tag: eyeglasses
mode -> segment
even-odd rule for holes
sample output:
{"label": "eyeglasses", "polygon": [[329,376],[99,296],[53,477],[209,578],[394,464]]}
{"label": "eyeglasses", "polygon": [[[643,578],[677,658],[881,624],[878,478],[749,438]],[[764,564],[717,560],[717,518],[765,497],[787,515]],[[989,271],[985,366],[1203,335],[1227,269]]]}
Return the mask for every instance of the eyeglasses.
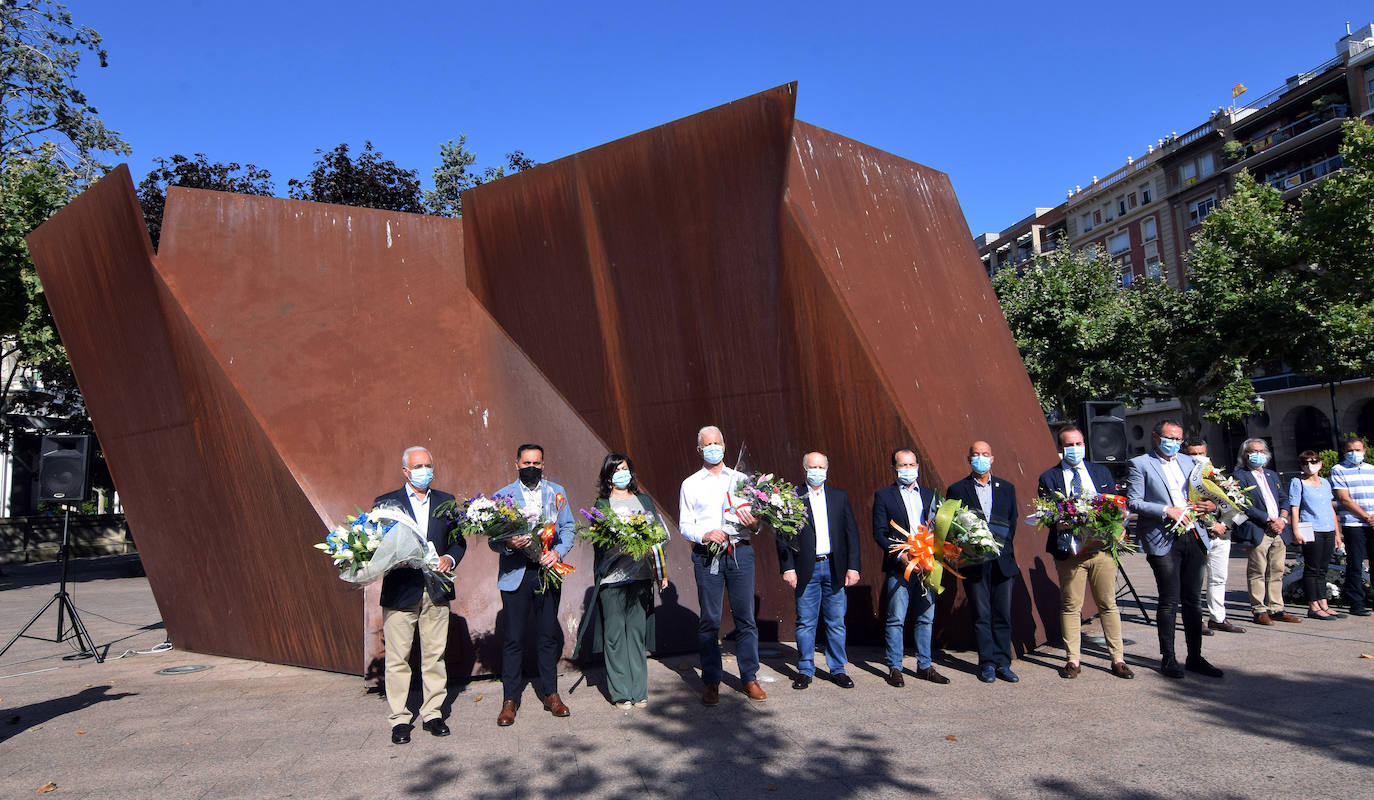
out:
{"label": "eyeglasses", "polygon": [[1304,459],[1302,463],[1307,464],[1319,464],[1324,463],[1320,460],[1308,460]]}
{"label": "eyeglasses", "polygon": [[1180,438],[1168,437],[1161,437],[1161,441],[1166,441],[1176,443],[1181,443],[1182,440]]}

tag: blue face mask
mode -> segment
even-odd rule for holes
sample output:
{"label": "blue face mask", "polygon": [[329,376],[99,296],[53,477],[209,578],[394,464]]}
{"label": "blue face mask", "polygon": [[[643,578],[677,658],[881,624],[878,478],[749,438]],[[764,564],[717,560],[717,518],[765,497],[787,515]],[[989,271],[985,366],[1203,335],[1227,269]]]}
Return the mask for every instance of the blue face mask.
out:
{"label": "blue face mask", "polygon": [[990,471],[992,460],[989,456],[977,455],[970,458],[970,463],[973,470],[976,474],[983,475]]}
{"label": "blue face mask", "polygon": [[416,489],[426,489],[431,483],[433,476],[433,469],[430,467],[422,467],[409,470],[410,478],[410,482]]}
{"label": "blue face mask", "polygon": [[1268,454],[1262,451],[1252,451],[1247,454],[1247,459],[1250,465],[1254,467],[1262,467],[1267,464],[1269,459]]}
{"label": "blue face mask", "polygon": [[827,468],[806,468],[806,482],[813,487],[818,487],[825,483],[827,472]]}
{"label": "blue face mask", "polygon": [[1063,451],[1063,458],[1065,462],[1072,466],[1076,466],[1082,462],[1085,455],[1085,445],[1071,445],[1065,447]]}
{"label": "blue face mask", "polygon": [[1163,438],[1160,441],[1159,450],[1163,455],[1172,457],[1178,454],[1181,448],[1181,442],[1173,439]]}
{"label": "blue face mask", "polygon": [[1345,454],[1345,461],[1351,466],[1359,466],[1364,462],[1364,451],[1350,451]]}
{"label": "blue face mask", "polygon": [[913,484],[917,479],[919,472],[919,468],[913,467],[911,468],[900,468],[896,470],[898,481],[905,485]]}
{"label": "blue face mask", "polygon": [[632,477],[630,470],[621,469],[615,472],[611,477],[611,482],[617,489],[625,489],[631,481]]}
{"label": "blue face mask", "polygon": [[711,444],[703,447],[701,452],[706,463],[713,465],[719,464],[722,460],[725,452],[724,446],[720,444]]}

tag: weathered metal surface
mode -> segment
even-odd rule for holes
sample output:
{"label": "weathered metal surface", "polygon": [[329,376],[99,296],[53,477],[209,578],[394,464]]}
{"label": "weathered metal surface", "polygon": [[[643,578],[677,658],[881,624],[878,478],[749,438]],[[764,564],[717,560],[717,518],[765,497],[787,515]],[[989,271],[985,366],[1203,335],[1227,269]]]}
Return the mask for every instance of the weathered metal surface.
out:
{"label": "weathered metal surface", "polygon": [[[401,448],[418,442],[433,449],[437,487],[461,494],[490,491],[514,479],[514,445],[534,440],[547,446],[547,474],[567,487],[574,507],[588,503],[603,453],[622,449],[635,459],[642,485],[674,517],[679,482],[696,467],[694,432],[708,422],[724,428],[731,464],[743,445],[745,466],[800,478],[800,456],[815,448],[831,454],[831,482],[851,492],[863,539],[864,581],[851,592],[850,628],[859,639],[878,634],[879,550],[868,535],[871,493],[891,480],[889,452],[908,443],[919,447],[926,480],[941,488],[965,473],[964,449],[972,438],[989,438],[999,458],[995,469],[1029,499],[1039,469],[1053,458],[1043,420],[945,175],[794,120],[795,85],[787,85],[494,182],[465,194],[463,221],[174,188],[169,194],[161,254],[149,252],[126,171],[112,175],[34,235],[34,254],[175,643],[188,649],[357,672],[374,669],[381,652],[375,598],[344,585],[310,545],[341,516],[400,483]],[[459,570],[449,660],[454,674],[494,671],[499,650],[494,554],[477,541]],[[695,646],[695,592],[685,543],[676,539],[669,552],[673,583],[658,629],[670,650]],[[763,635],[791,636],[792,601],[765,536],[758,551],[758,607]],[[574,631],[588,595],[590,553],[576,547],[562,608],[565,630]],[[1022,598],[1017,637],[1036,641],[1057,610]],[[1048,579],[1036,539],[1025,530],[1020,554],[1034,588]],[[946,641],[967,641],[967,620],[946,614],[941,628]]]}

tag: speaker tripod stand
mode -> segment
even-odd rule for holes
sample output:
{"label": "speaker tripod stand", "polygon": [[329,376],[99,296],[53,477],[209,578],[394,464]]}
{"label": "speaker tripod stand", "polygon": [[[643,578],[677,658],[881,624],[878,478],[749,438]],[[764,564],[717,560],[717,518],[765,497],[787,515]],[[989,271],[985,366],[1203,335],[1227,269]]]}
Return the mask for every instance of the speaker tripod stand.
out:
{"label": "speaker tripod stand", "polygon": [[[75,638],[81,651],[66,658],[95,658],[97,663],[103,662],[104,658],[96,649],[66,588],[70,555],[69,528],[70,506],[64,505],[64,520],[62,541],[58,554],[61,565],[61,577],[58,591],[53,596],[9,641],[0,651],[0,657],[20,638],[25,638],[58,643]],[[27,631],[55,604],[57,605],[57,623],[56,638],[50,639],[45,637],[28,635]],[[64,615],[71,621],[69,630]]]}

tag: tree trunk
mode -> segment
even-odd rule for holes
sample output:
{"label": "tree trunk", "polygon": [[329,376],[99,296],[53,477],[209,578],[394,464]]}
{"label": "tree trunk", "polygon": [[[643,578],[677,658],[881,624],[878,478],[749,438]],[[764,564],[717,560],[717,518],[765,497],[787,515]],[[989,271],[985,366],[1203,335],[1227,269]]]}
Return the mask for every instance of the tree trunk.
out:
{"label": "tree trunk", "polygon": [[1202,426],[1201,399],[1200,395],[1180,395],[1178,399],[1181,407],[1180,412],[1181,418],[1180,423],[1183,429],[1185,440],[1201,437],[1201,430]]}

